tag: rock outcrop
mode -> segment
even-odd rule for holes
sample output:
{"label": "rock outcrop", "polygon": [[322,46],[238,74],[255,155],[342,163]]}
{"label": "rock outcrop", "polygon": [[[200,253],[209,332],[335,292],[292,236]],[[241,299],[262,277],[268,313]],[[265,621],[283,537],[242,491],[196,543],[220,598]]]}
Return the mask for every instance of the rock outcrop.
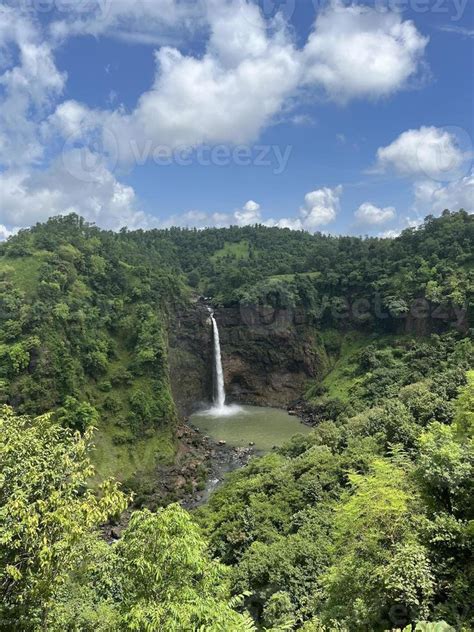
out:
{"label": "rock outcrop", "polygon": [[170,375],[173,397],[180,415],[187,416],[202,402],[208,402],[212,399],[213,377],[213,365],[212,328],[207,307],[203,303],[197,302],[175,314],[174,318],[169,330],[169,355]]}
{"label": "rock outcrop", "polygon": [[[322,376],[327,368],[327,357],[316,341],[316,330],[307,324],[304,313],[296,310],[278,310],[264,307],[217,308],[215,312],[220,334],[226,391],[228,401],[259,405],[268,405],[285,407],[304,392],[308,380]],[[198,302],[186,311],[177,315],[175,325],[170,333],[170,358],[172,389],[179,411],[188,415],[199,402],[212,400],[212,330],[206,306]]]}

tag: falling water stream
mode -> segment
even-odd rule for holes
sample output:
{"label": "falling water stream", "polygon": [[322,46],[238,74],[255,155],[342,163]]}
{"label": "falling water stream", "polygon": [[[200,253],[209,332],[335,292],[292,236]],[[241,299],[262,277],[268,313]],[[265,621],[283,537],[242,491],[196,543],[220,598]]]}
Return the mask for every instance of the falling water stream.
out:
{"label": "falling water stream", "polygon": [[220,410],[225,408],[225,394],[224,377],[220,344],[219,332],[216,320],[212,311],[210,315],[213,329],[214,351],[214,368],[216,380],[215,383],[215,387],[214,404],[216,409]]}
{"label": "falling water stream", "polygon": [[306,434],[311,429],[301,423],[297,417],[291,416],[284,410],[266,407],[244,406],[233,404],[226,404],[226,399],[220,340],[218,325],[213,311],[209,307],[210,317],[212,323],[213,339],[214,400],[211,408],[194,414],[191,418],[193,423],[216,440],[224,442],[231,446],[237,447],[254,446],[257,451],[268,451],[274,446],[280,446],[292,436],[298,433]]}

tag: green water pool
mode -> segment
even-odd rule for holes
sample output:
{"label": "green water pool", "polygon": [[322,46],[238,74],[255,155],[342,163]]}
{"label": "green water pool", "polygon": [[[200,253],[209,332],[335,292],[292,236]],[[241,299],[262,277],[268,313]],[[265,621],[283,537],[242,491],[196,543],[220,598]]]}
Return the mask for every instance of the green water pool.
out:
{"label": "green water pool", "polygon": [[265,407],[245,406],[230,406],[221,411],[213,409],[197,413],[191,416],[190,421],[199,428],[202,433],[210,436],[216,441],[224,441],[228,444],[235,447],[245,447],[251,443],[255,444],[256,449],[265,452],[271,450],[273,446],[280,446],[296,434],[308,434],[312,429],[304,424],[296,417],[289,415],[285,410]]}

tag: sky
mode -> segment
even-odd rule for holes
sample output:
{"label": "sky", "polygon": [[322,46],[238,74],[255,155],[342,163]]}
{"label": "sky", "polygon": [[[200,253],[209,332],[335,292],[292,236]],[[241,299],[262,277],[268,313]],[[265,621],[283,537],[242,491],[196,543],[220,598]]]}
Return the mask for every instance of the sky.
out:
{"label": "sky", "polygon": [[0,240],[50,216],[75,212],[106,229],[168,227],[174,225],[195,227],[261,224],[336,234],[394,236],[405,228],[418,225],[427,214],[439,215],[444,209],[474,211],[473,139],[474,135],[474,4],[469,0],[85,0],[0,0]]}

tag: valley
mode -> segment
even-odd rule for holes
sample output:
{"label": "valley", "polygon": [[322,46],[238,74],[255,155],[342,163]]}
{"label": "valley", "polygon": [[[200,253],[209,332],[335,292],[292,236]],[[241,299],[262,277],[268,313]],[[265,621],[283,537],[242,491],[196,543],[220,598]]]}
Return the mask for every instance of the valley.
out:
{"label": "valley", "polygon": [[[167,621],[181,621],[179,630],[195,629],[193,621],[212,621],[212,630],[384,631],[428,621],[447,629],[471,630],[472,614],[466,609],[472,581],[472,440],[474,357],[472,336],[473,216],[461,211],[427,219],[421,228],[405,230],[397,239],[335,237],[261,226],[202,230],[102,231],[75,215],[53,218],[0,244],[0,386],[5,515],[17,517],[1,524],[16,547],[0,547],[8,596],[0,608],[7,630],[20,615],[22,631],[32,629],[21,605],[24,599],[52,631],[68,629],[79,615],[81,628],[110,630],[141,629],[156,612],[157,594],[173,609]],[[156,568],[170,571],[158,578]]]}

